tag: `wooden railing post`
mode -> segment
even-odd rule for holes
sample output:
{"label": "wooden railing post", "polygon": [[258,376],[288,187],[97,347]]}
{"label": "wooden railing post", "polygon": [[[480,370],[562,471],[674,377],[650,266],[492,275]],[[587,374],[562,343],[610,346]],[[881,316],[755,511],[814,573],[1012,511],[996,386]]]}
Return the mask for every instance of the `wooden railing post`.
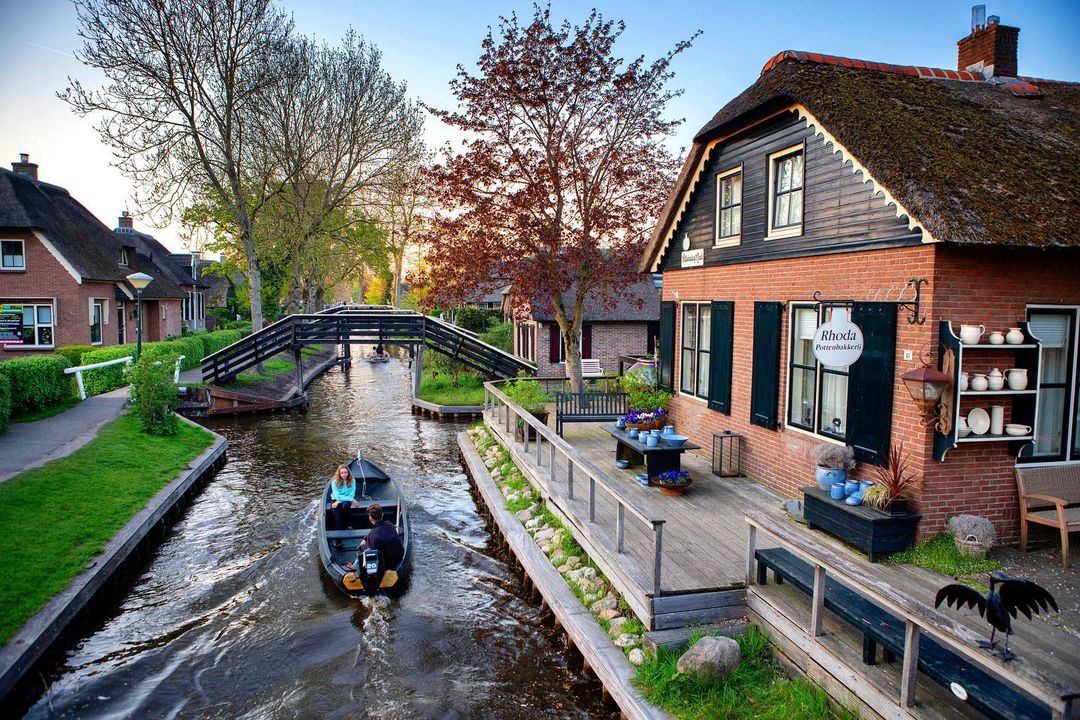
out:
{"label": "wooden railing post", "polygon": [[595,479],[590,473],[589,480],[589,519],[590,523],[595,522]]}
{"label": "wooden railing post", "polygon": [[[538,468],[542,467],[542,442],[543,438],[538,429],[536,435],[536,464]],[[525,429],[528,430],[529,426]]]}
{"label": "wooden railing post", "polygon": [[624,504],[620,501],[618,502],[617,515],[617,526],[616,530],[617,538],[617,552],[621,554],[624,552],[624,537],[625,509]]}
{"label": "wooden railing post", "polygon": [[549,469],[550,473],[549,478],[553,486],[556,479],[556,448],[554,443],[549,443]]}
{"label": "wooden railing post", "polygon": [[749,527],[749,534],[746,561],[746,584],[749,586],[754,583],[755,577],[756,555],[756,543],[757,527],[752,524]]}
{"label": "wooden railing post", "polygon": [[572,458],[568,456],[567,459],[567,492],[569,500],[574,500],[574,463]]}
{"label": "wooden railing post", "polygon": [[662,554],[663,542],[663,534],[664,520],[652,520],[654,535],[654,557],[653,580],[654,596],[659,596],[661,591]]}
{"label": "wooden railing post", "polygon": [[823,625],[826,576],[826,570],[824,566],[815,564],[814,569],[814,579],[812,601],[812,610],[810,634],[815,638],[821,635]]}
{"label": "wooden railing post", "polygon": [[916,679],[918,667],[918,659],[920,640],[920,627],[913,621],[909,619],[906,622],[906,628],[903,663],[901,678],[900,700],[902,707],[912,707],[915,702]]}

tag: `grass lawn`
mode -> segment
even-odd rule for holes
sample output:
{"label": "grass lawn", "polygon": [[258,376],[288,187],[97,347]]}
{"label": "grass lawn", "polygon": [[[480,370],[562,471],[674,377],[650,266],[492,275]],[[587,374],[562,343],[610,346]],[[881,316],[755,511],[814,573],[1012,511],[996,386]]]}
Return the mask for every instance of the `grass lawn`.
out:
{"label": "grass lawn", "polygon": [[911,564],[938,572],[942,574],[962,581],[982,589],[987,587],[980,582],[969,580],[967,576],[984,576],[993,571],[1001,568],[1001,563],[988,559],[984,559],[963,555],[956,547],[952,534],[939,534],[925,539],[913,548],[888,556],[888,563]]}
{"label": "grass lawn", "polygon": [[295,370],[295,364],[289,360],[278,358],[273,358],[263,362],[263,372],[259,373],[239,373],[231,384],[236,385],[244,385],[273,379],[275,377]]}
{"label": "grass lawn", "polygon": [[0,584],[0,644],[5,644],[18,628],[70,582],[146,502],[212,443],[211,433],[181,422],[178,435],[160,438],[141,433],[137,417],[127,414],[102,427],[97,437],[72,454],[20,474],[0,484],[0,562],[5,580]]}
{"label": "grass lawn", "polygon": [[473,405],[482,405],[484,398],[483,381],[478,377],[470,373],[460,373],[455,380],[454,376],[446,373],[440,373],[434,378],[431,370],[425,370],[422,377],[420,392],[420,399],[441,405],[452,405],[456,406]]}
{"label": "grass lawn", "polygon": [[301,349],[300,353],[302,358],[307,358],[321,354],[323,352],[321,348],[317,346],[306,346]]}
{"label": "grass lawn", "polygon": [[[711,681],[688,675],[678,675],[675,668],[682,651],[661,649],[657,655],[638,668],[635,682],[648,700],[678,718],[705,718],[781,720],[831,720],[837,718],[855,718],[853,714],[829,702],[825,692],[802,679],[788,679],[772,656],[767,637],[754,626],[750,626],[748,634],[738,640],[742,653],[742,662],[732,674],[722,681]],[[692,636],[691,645],[700,638]]]}
{"label": "grass lawn", "polygon": [[58,404],[13,416],[10,421],[13,423],[25,423],[45,419],[59,414],[73,407],[81,402],[79,397],[75,396],[63,402]]}

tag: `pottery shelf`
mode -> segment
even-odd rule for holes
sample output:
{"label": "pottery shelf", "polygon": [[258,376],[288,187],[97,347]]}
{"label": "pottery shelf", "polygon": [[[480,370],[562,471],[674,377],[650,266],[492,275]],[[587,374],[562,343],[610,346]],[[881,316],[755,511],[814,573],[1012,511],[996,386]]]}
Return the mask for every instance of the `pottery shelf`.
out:
{"label": "pottery shelf", "polygon": [[991,391],[993,390],[979,391],[969,390],[960,392],[960,395],[964,397],[1021,395],[1032,395],[1038,392],[1034,389],[1026,389],[1024,390],[1001,390]]}
{"label": "pottery shelf", "polygon": [[966,437],[957,438],[958,443],[992,442],[1009,441],[1032,441],[1033,435],[1016,436],[983,434],[985,435],[975,435],[973,434]]}
{"label": "pottery shelf", "polygon": [[1005,350],[1028,349],[1037,349],[1040,345],[1031,343],[1013,344],[1006,343],[1000,344],[981,343],[977,344],[965,344],[961,343],[964,351],[977,350]]}

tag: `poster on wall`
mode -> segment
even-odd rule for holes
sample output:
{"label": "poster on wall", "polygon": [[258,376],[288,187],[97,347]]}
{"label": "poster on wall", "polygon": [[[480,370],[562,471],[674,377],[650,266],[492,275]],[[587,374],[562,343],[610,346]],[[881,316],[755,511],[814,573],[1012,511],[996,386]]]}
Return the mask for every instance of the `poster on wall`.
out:
{"label": "poster on wall", "polygon": [[23,333],[23,305],[0,305],[0,345],[19,345],[24,344]]}
{"label": "poster on wall", "polygon": [[825,366],[841,368],[850,366],[861,357],[864,345],[863,335],[860,328],[849,320],[847,308],[837,307],[832,310],[831,319],[816,328],[813,340],[813,352],[818,361]]}

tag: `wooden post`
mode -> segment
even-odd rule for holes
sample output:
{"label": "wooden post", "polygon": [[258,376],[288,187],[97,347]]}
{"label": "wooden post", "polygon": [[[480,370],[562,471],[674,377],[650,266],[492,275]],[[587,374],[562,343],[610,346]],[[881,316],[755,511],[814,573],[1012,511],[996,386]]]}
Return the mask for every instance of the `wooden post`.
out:
{"label": "wooden post", "polygon": [[296,369],[297,395],[302,395],[304,390],[303,381],[303,370],[301,350],[301,345],[298,343],[294,343],[293,348],[293,355]]}
{"label": "wooden post", "polygon": [[621,554],[624,552],[624,534],[625,512],[625,505],[619,500],[617,511],[617,552]]}
{"label": "wooden post", "polygon": [[746,565],[746,583],[748,587],[753,584],[755,578],[756,550],[756,541],[757,527],[751,523],[749,530],[749,535],[747,548]]}
{"label": "wooden post", "polygon": [[569,456],[567,456],[567,484],[568,500],[574,500],[574,464],[573,459]]}
{"label": "wooden post", "polygon": [[422,344],[417,346],[413,366],[413,398],[420,398],[420,390],[422,379],[422,372],[424,347]]}
{"label": "wooden post", "polygon": [[536,462],[537,468],[542,467],[542,436],[537,429],[536,448]]}
{"label": "wooden post", "polygon": [[549,466],[550,474],[549,478],[553,489],[556,478],[556,449],[554,443],[549,443],[549,447],[550,451],[549,456]]}
{"label": "wooden post", "polygon": [[653,520],[654,538],[654,567],[653,574],[654,596],[659,596],[661,591],[662,552],[663,544],[663,534],[664,520]]}
{"label": "wooden post", "polygon": [[900,700],[902,707],[912,707],[915,703],[916,679],[918,667],[918,659],[920,640],[920,627],[909,619],[906,623],[906,628],[903,663],[901,678]]}
{"label": "wooden post", "polygon": [[589,522],[595,522],[595,478],[590,475],[589,480]]}
{"label": "wooden post", "polygon": [[814,571],[814,580],[812,600],[812,612],[810,634],[815,638],[821,635],[823,623],[825,591],[826,577],[826,570],[823,566],[815,564]]}

